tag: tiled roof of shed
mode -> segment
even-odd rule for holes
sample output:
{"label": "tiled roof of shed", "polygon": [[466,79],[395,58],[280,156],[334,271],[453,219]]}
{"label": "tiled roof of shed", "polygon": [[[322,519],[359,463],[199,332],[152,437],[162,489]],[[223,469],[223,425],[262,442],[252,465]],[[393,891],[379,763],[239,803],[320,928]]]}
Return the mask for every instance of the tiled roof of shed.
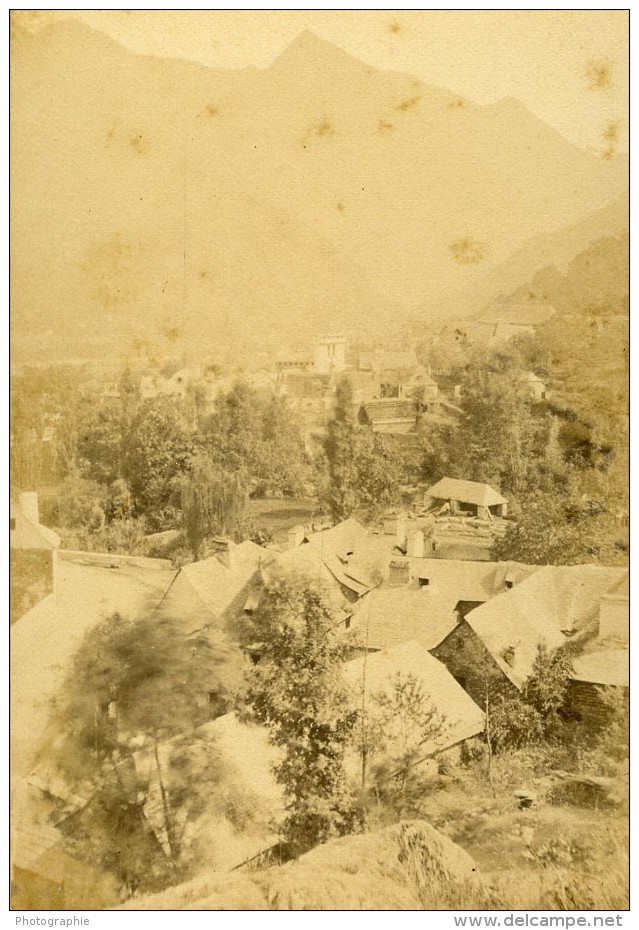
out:
{"label": "tiled roof of shed", "polygon": [[448,478],[443,478],[429,489],[426,494],[434,499],[443,500],[454,500],[479,506],[487,507],[507,503],[506,499],[488,485],[467,480]]}

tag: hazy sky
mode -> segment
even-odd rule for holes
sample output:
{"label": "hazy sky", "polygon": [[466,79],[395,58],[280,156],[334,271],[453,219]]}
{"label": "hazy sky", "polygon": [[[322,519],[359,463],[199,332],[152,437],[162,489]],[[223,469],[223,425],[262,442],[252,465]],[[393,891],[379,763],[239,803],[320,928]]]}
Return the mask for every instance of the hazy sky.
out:
{"label": "hazy sky", "polygon": [[628,13],[622,10],[516,11],[119,11],[102,10],[26,14],[35,26],[57,17],[73,16],[107,33],[136,52],[193,59],[211,66],[224,68],[265,67],[304,29],[309,29],[378,68],[405,71],[485,104],[506,96],[516,97],[537,115],[578,145],[601,149],[603,133],[615,122],[622,147],[626,147],[628,96]]}

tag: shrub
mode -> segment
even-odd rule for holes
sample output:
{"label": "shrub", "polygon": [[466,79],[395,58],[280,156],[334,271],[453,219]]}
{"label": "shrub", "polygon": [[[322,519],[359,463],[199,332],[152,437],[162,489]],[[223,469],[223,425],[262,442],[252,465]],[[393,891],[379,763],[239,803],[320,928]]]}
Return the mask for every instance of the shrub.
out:
{"label": "shrub", "polygon": [[499,696],[493,705],[490,717],[490,730],[492,747],[497,753],[507,749],[517,749],[540,741],[544,734],[543,720],[539,711],[518,697],[514,698]]}
{"label": "shrub", "polygon": [[43,498],[43,522],[66,529],[79,529],[91,532],[99,532],[105,524],[106,495],[103,487],[96,482],[73,475],[67,478],[48,499]]}

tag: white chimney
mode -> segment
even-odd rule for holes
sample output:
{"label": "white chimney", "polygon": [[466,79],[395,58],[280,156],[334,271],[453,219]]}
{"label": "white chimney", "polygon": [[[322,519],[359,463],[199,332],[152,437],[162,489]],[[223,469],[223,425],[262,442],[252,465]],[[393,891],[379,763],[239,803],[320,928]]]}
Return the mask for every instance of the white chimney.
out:
{"label": "white chimney", "polygon": [[403,516],[398,516],[396,523],[396,545],[402,550],[406,544],[406,518]]}
{"label": "white chimney", "polygon": [[21,492],[19,495],[19,505],[25,515],[30,521],[36,525],[39,525],[39,509],[38,492],[31,491],[27,492]]}
{"label": "white chimney", "polygon": [[418,530],[408,536],[408,541],[407,556],[414,558],[424,558],[424,535],[422,531]]}

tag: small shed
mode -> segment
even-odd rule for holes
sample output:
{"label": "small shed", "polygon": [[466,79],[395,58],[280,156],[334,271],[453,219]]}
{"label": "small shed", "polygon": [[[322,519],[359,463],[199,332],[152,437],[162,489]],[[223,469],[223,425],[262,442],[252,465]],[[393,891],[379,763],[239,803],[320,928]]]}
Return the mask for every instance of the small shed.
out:
{"label": "small shed", "polygon": [[505,517],[507,512],[507,500],[491,487],[485,484],[461,479],[443,478],[429,489],[425,495],[425,505],[443,507],[447,505],[451,513],[478,517],[484,519],[489,519],[493,517]]}

